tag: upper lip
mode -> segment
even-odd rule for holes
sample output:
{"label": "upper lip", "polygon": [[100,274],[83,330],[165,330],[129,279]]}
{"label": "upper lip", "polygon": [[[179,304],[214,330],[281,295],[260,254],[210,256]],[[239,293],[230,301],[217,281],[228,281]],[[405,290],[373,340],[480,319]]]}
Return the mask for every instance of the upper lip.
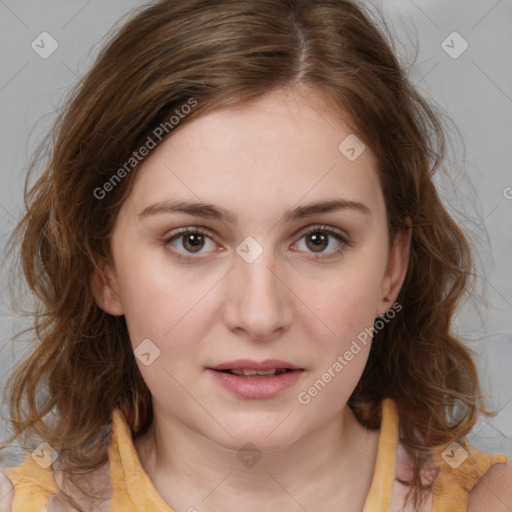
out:
{"label": "upper lip", "polygon": [[242,370],[246,369],[251,370],[259,370],[282,369],[301,369],[300,367],[281,360],[272,359],[268,359],[260,362],[246,359],[240,359],[235,361],[225,362],[208,368],[215,370]]}

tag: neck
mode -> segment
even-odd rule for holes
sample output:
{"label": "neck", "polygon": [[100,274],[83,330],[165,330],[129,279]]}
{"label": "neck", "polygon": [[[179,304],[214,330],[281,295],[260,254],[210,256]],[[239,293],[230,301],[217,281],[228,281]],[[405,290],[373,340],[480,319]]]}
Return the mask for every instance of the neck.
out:
{"label": "neck", "polygon": [[360,425],[347,405],[341,412],[326,423],[287,447],[276,451],[263,453],[255,464],[249,458],[246,468],[237,457],[239,452],[222,447],[194,431],[175,419],[164,418],[155,411],[155,419],[151,427],[145,435],[135,440],[135,446],[143,467],[163,500],[176,510],[206,512],[237,509],[249,512],[264,509],[270,512],[285,510],[307,510],[311,512],[322,512],[336,506],[344,505],[344,510],[362,510],[371,482],[377,449],[378,431],[369,431]]}

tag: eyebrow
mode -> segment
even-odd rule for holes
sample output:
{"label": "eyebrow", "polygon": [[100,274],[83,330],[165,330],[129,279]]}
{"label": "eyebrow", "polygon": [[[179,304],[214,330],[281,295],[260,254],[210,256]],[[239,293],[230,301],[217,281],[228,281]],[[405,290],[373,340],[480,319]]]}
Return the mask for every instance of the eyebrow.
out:
{"label": "eyebrow", "polygon": [[[143,209],[139,214],[140,219],[154,215],[174,213],[184,213],[196,217],[214,219],[227,222],[232,224],[236,224],[237,220],[236,214],[223,208],[210,203],[178,200],[172,201],[169,200],[153,204]],[[289,221],[296,220],[321,213],[325,213],[348,209],[367,215],[371,216],[371,211],[367,206],[360,202],[338,198],[333,199],[324,200],[304,205],[298,206],[284,213],[284,220]]]}

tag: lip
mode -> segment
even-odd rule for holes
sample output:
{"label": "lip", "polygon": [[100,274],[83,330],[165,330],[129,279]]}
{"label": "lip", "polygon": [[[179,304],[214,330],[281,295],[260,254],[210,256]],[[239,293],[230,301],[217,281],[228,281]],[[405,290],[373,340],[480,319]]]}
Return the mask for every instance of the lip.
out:
{"label": "lip", "polygon": [[213,370],[241,370],[245,369],[256,370],[283,369],[300,370],[303,368],[281,360],[272,359],[268,359],[260,362],[246,359],[241,359],[233,361],[218,364],[218,365],[207,368]]}
{"label": "lip", "polygon": [[210,373],[217,383],[221,384],[224,388],[239,396],[249,399],[260,399],[271,398],[281,393],[296,384],[305,370],[297,369],[270,377],[248,377],[225,373],[220,370],[208,368],[206,372]]}

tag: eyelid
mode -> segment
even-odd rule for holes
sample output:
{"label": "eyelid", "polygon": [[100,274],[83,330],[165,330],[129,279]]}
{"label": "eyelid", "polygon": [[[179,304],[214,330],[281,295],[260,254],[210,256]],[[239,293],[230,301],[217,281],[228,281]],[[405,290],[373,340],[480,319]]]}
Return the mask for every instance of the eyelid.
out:
{"label": "eyelid", "polygon": [[334,233],[338,235],[344,239],[348,239],[348,234],[342,230],[333,226],[322,224],[313,224],[301,229],[296,236],[300,236],[301,237],[312,232],[319,231],[323,231],[327,232],[331,234]]}
{"label": "eyelid", "polygon": [[162,239],[163,243],[169,243],[173,239],[185,234],[190,233],[197,233],[213,238],[213,233],[206,228],[199,226],[187,226],[172,230],[164,235]]}
{"label": "eyelid", "polygon": [[[178,236],[192,232],[193,233],[199,233],[213,239],[215,236],[209,229],[201,226],[188,226],[186,227],[178,228],[170,232],[163,237],[163,241],[167,242]],[[321,224],[313,224],[304,227],[292,236],[303,236],[314,230],[331,232],[332,233],[336,233],[343,237],[348,239],[347,233],[340,229],[333,226]]]}

